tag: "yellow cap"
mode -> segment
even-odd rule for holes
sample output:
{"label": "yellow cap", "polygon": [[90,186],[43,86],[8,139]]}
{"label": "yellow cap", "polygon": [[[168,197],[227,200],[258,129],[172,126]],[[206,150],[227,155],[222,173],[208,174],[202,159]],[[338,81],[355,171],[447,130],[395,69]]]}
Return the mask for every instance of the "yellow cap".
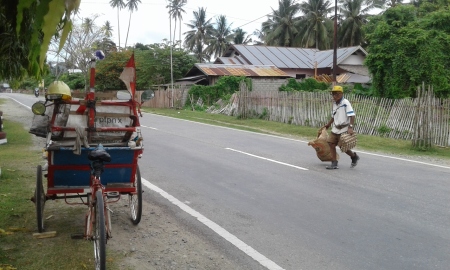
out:
{"label": "yellow cap", "polygon": [[53,81],[48,87],[48,89],[46,95],[47,99],[53,100],[56,99],[70,100],[71,98],[71,94],[70,89],[68,85],[61,81]]}
{"label": "yellow cap", "polygon": [[336,85],[332,88],[332,90],[330,91],[335,92],[343,92],[343,90],[342,86]]}

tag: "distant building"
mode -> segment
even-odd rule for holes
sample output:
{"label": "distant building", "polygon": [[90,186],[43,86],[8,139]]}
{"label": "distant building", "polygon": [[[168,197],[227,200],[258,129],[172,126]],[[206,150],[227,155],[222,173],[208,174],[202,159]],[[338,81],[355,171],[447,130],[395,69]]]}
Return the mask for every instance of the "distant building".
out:
{"label": "distant building", "polygon": [[[222,56],[217,58],[212,64],[196,64],[188,72],[185,77],[177,80],[178,83],[189,81],[204,85],[214,85],[217,81],[218,77],[228,75],[251,77],[262,82],[269,83],[275,79],[284,79],[289,78],[302,79],[312,77],[324,81],[331,81],[333,70],[333,50],[320,51],[319,49],[287,47],[261,46],[247,45],[240,44],[238,45],[230,45],[226,52]],[[364,61],[368,53],[360,46],[341,48],[337,49],[337,68],[336,73],[338,77],[338,82],[345,83],[367,83],[371,81],[368,70],[364,65]],[[275,85],[281,85],[278,81]]]}

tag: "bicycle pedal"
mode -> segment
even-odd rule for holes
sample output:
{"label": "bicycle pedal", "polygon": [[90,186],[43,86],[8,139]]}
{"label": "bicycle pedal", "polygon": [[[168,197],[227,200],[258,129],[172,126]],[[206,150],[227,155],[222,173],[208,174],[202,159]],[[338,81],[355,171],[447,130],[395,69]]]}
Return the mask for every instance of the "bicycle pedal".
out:
{"label": "bicycle pedal", "polygon": [[115,191],[113,192],[107,192],[106,195],[108,199],[110,199],[119,198],[120,194],[119,192]]}
{"label": "bicycle pedal", "polygon": [[84,239],[84,234],[71,234],[71,239]]}

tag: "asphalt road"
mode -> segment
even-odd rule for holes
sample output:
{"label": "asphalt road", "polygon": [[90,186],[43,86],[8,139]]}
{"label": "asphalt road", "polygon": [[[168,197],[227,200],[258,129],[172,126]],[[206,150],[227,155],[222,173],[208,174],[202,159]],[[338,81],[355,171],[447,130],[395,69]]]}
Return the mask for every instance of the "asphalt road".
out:
{"label": "asphalt road", "polygon": [[142,173],[151,182],[209,218],[284,269],[448,269],[450,264],[450,218],[449,214],[450,184],[450,167],[439,167],[360,152],[361,160],[356,168],[350,169],[350,158],[341,154],[340,170],[325,170],[325,163],[319,161],[313,149],[305,142],[217,127],[148,114],[141,120],[141,124],[149,127],[143,129],[146,149],[141,163]]}
{"label": "asphalt road", "polygon": [[[450,167],[416,162],[357,151],[362,159],[356,168],[350,169],[350,159],[345,154],[341,155],[340,170],[325,170],[326,163],[319,161],[313,149],[306,142],[207,125],[144,113],[142,120],[145,149],[140,165],[142,177],[210,220],[261,254],[274,265],[271,269],[353,269],[450,269],[450,217],[449,213],[450,191]],[[198,220],[198,230],[212,230],[202,225]],[[146,190],[154,196],[160,196],[157,192]]]}

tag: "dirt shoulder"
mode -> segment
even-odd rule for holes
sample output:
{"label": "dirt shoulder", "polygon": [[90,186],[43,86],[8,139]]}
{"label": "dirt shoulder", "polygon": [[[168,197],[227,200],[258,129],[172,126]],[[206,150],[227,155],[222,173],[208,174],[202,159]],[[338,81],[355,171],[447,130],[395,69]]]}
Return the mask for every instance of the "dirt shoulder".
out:
{"label": "dirt shoulder", "polygon": [[[190,270],[197,269],[220,269],[224,270],[251,269],[265,269],[242,252],[230,244],[192,217],[188,215],[155,192],[144,189],[143,213],[141,222],[136,226],[131,223],[128,204],[128,198],[124,195],[118,203],[109,204],[112,212],[112,230],[113,238],[108,241],[108,261],[114,261],[118,269],[186,269]],[[6,98],[6,103],[0,106],[5,118],[23,123],[25,129],[29,129],[32,119],[30,110]],[[45,139],[33,136],[34,148],[41,149],[45,144]],[[70,244],[71,240],[66,242]]]}

